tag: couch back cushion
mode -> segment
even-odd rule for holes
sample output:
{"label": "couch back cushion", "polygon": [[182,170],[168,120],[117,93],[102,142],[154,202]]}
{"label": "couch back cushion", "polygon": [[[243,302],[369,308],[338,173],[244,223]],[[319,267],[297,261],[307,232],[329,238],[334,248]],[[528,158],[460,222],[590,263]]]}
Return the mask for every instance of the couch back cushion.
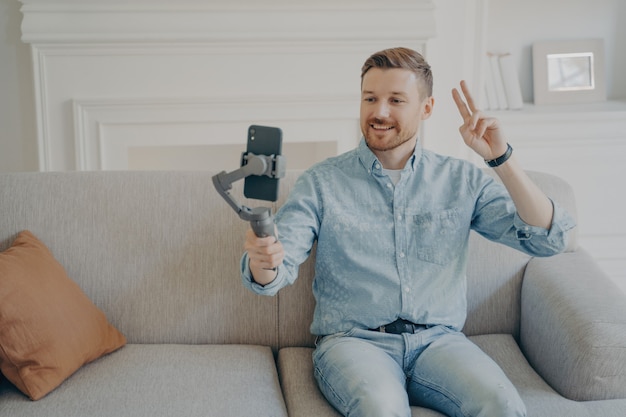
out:
{"label": "couch back cushion", "polygon": [[[243,288],[239,276],[239,264],[247,222],[242,221],[214,190],[210,173],[150,172],[68,172],[64,173],[30,173],[0,174],[0,250],[7,249],[21,230],[29,229],[43,241],[66,270],[68,275],[105,314],[109,321],[127,337],[129,343],[245,343],[277,346],[278,341],[277,298],[256,296]],[[242,184],[236,184],[232,195],[240,196]]]}
{"label": "couch back cushion", "polygon": [[[244,289],[239,279],[239,265],[247,222],[242,221],[217,193],[212,184],[212,172],[68,172],[64,173],[0,173],[0,250],[8,248],[20,230],[29,229],[44,242],[69,275],[106,315],[110,322],[126,336],[129,343],[255,343],[275,347],[294,346],[311,346],[314,340],[309,331],[315,303],[310,289],[314,273],[312,256],[301,266],[299,279],[276,297],[257,296]],[[468,270],[468,317],[464,331],[468,334],[508,333],[518,336],[519,330],[521,280],[529,257],[517,251],[489,242],[472,232]],[[572,190],[563,180],[547,174],[530,172],[531,176],[550,197],[576,215]],[[280,197],[273,210],[282,204],[301,171],[289,171],[281,183]],[[242,196],[243,182],[235,183],[231,194],[243,204],[252,207],[271,203],[245,200]],[[568,250],[575,250],[576,240],[573,234]]]}

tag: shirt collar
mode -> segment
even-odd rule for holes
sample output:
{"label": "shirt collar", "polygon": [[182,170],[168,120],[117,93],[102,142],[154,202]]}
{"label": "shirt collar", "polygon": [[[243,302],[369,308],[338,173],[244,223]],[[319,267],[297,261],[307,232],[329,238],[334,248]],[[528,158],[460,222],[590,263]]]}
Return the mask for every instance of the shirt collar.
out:
{"label": "shirt collar", "polygon": [[[382,174],[382,165],[374,153],[368,147],[364,138],[362,138],[360,142],[357,150],[360,161],[369,172],[372,173]],[[419,138],[418,139],[416,146],[404,169],[410,169],[414,171],[421,158],[423,151]]]}

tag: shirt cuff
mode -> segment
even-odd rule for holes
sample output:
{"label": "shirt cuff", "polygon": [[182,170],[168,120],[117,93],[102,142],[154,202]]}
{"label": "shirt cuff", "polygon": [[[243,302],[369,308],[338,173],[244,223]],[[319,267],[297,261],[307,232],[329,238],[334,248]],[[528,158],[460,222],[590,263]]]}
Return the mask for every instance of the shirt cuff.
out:
{"label": "shirt cuff", "polygon": [[262,295],[266,295],[270,296],[275,295],[282,286],[280,284],[281,280],[281,267],[277,267],[277,274],[275,280],[264,286],[254,281],[249,266],[249,257],[245,252],[241,260],[241,276],[244,286],[253,292]]}

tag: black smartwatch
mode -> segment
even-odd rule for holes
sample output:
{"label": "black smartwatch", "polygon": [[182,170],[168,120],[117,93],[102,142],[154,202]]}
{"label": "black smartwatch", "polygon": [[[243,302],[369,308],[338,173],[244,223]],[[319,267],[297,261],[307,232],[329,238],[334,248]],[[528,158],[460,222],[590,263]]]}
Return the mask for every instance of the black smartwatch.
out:
{"label": "black smartwatch", "polygon": [[513,149],[510,144],[507,143],[507,149],[505,153],[501,156],[495,159],[489,160],[485,160],[485,163],[490,167],[494,168],[499,166],[503,164],[509,159],[512,154]]}

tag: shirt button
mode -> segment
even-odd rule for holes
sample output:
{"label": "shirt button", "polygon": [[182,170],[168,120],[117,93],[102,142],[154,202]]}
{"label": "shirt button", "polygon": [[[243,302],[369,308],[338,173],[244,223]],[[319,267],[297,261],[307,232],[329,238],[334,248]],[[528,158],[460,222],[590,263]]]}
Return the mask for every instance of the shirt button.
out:
{"label": "shirt button", "polygon": [[397,218],[398,220],[402,220],[402,215],[398,215]]}
{"label": "shirt button", "polygon": [[400,252],[399,256],[401,257],[399,258],[404,258],[405,257],[405,253],[404,252]]}
{"label": "shirt button", "polygon": [[391,183],[387,183],[387,187],[390,188],[392,188],[392,184]]}
{"label": "shirt button", "polygon": [[380,169],[380,164],[376,163],[375,166],[376,169]]}
{"label": "shirt button", "polygon": [[405,287],[404,290],[405,293],[410,293],[411,291],[412,290],[408,287]]}

